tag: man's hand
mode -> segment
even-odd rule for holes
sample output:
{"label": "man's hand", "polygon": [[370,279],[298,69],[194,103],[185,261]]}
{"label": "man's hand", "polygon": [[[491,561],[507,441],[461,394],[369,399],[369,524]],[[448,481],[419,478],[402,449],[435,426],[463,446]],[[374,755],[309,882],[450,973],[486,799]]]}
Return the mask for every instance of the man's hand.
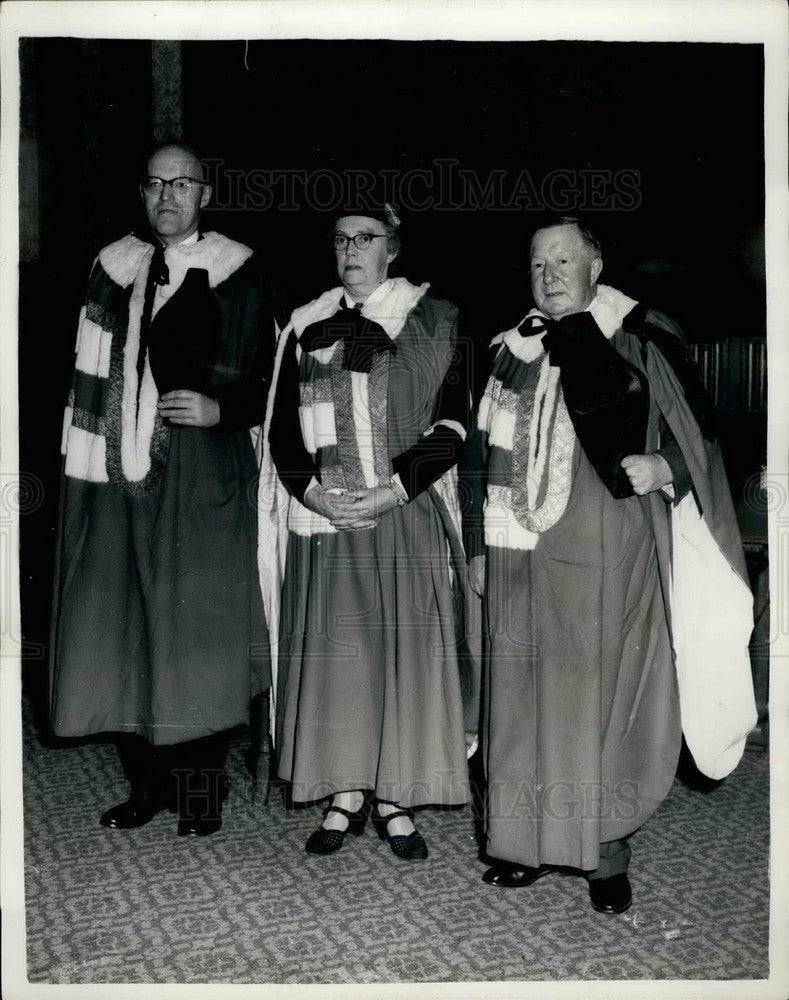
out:
{"label": "man's hand", "polygon": [[208,427],[214,426],[220,422],[220,410],[219,403],[214,399],[193,390],[173,390],[161,396],[158,403],[158,411],[161,417],[168,420],[171,424],[181,426]]}
{"label": "man's hand", "polygon": [[627,455],[620,463],[626,472],[636,495],[641,496],[665,487],[673,482],[673,475],[669,464],[661,455],[655,454]]}
{"label": "man's hand", "polygon": [[485,565],[486,559],[485,555],[476,555],[470,560],[468,566],[469,583],[474,593],[481,597],[484,593],[485,577]]}

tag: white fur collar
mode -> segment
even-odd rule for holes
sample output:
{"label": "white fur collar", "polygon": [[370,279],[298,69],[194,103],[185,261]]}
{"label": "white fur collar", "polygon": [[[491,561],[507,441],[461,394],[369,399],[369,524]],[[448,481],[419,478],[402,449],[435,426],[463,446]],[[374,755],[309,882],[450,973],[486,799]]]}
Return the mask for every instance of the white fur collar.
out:
{"label": "white fur collar", "polygon": [[379,298],[369,298],[361,310],[362,315],[380,324],[393,341],[403,328],[407,316],[430,287],[427,282],[417,287],[401,277],[390,279],[392,285],[387,292]]}
{"label": "white fur collar", "polygon": [[[250,248],[215,232],[208,232],[198,242],[166,248],[165,254],[168,265],[174,264],[178,270],[193,267],[205,269],[209,272],[209,283],[212,288],[219,285],[237,270],[254,253]],[[153,254],[153,246],[130,234],[104,248],[99,255],[100,262],[110,278],[122,287],[127,287],[132,284],[145,259]]]}
{"label": "white fur collar", "polygon": [[299,339],[305,328],[313,323],[326,319],[338,310],[340,299],[344,290],[342,286],[327,291],[317,298],[294,310],[291,317],[291,325]]}
{"label": "white fur collar", "polygon": [[[362,315],[380,324],[391,339],[395,340],[405,324],[406,317],[429,288],[429,282],[416,286],[401,277],[390,279],[390,286],[381,297],[365,303],[361,311]],[[291,323],[299,339],[305,328],[311,324],[328,318],[338,310],[344,290],[343,286],[338,286],[324,293],[316,299],[296,309],[292,314]]]}
{"label": "white fur collar", "polygon": [[[606,285],[598,285],[596,296],[585,311],[590,312],[601,331],[607,339],[611,338],[621,326],[624,319],[638,303],[618,290]],[[491,347],[504,343],[514,355],[524,362],[533,361],[543,354],[542,338],[538,335],[523,338],[517,327],[497,335],[491,342]],[[543,314],[534,307],[524,319],[533,318],[544,318]]]}
{"label": "white fur collar", "polygon": [[103,248],[100,252],[98,258],[105,271],[114,282],[125,288],[132,284],[141,267],[143,261],[152,251],[152,247],[132,234],[129,234],[121,239]]}
{"label": "white fur collar", "polygon": [[623,320],[638,303],[623,293],[612,287],[604,285],[598,285],[597,294],[588,308],[605,337],[609,339],[621,328]]}

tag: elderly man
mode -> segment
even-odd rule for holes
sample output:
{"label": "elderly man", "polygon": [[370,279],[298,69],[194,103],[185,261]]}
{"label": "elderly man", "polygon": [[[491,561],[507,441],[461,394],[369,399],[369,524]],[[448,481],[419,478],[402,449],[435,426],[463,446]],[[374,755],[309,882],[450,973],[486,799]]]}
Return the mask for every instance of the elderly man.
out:
{"label": "elderly man", "polygon": [[[717,778],[735,766],[755,716],[746,656],[751,606],[740,542],[706,397],[673,322],[598,281],[603,267],[599,243],[577,218],[556,218],[535,232],[531,245],[531,284],[535,307],[518,327],[494,338],[492,371],[479,411],[478,428],[486,465],[487,495],[484,518],[486,548],[485,619],[489,644],[482,752],[487,772],[487,853],[495,862],[482,879],[495,887],[523,887],[558,869],[585,874],[594,909],[617,914],[631,906],[628,837],[649,818],[671,788],[677,764],[682,724],[698,765]],[[709,694],[693,687],[706,665],[725,690],[715,725],[707,725]],[[694,583],[711,593],[722,620],[706,627]],[[714,635],[705,648],[692,648],[694,628],[700,636]],[[697,619],[688,630],[688,592]],[[483,570],[478,559],[473,572],[479,587]]]}
{"label": "elderly man", "polygon": [[308,854],[327,855],[341,849],[346,833],[360,834],[374,799],[374,822],[396,856],[409,862],[427,857],[427,845],[413,824],[412,807],[435,803],[454,805],[468,801],[464,728],[477,731],[477,683],[459,636],[463,626],[456,597],[468,576],[461,546],[455,466],[468,429],[470,398],[467,353],[458,331],[458,308],[403,278],[388,275],[400,247],[399,220],[390,205],[379,212],[349,212],[338,217],[330,238],[340,284],[295,311],[282,339],[282,357],[269,438],[274,462],[289,495],[287,554],[283,595],[277,715],[279,774],[291,783],[293,800],[303,802],[331,797],[324,820],[305,843]]}
{"label": "elderly man", "polygon": [[140,828],[165,807],[178,814],[178,835],[207,835],[219,829],[227,787],[223,772],[229,729],[247,720],[250,698],[270,685],[267,633],[255,563],[254,489],[256,464],[249,427],[263,423],[266,359],[274,328],[263,283],[251,249],[216,233],[200,231],[200,214],[212,195],[201,161],[191,148],[166,144],[150,156],[140,190],[150,229],[144,236],[130,234],[101,250],[94,265],[77,337],[75,372],[64,423],[62,503],[51,649],[51,717],[54,734],[61,737],[113,733],[130,790],[128,799],[101,815],[101,825],[114,829]]}

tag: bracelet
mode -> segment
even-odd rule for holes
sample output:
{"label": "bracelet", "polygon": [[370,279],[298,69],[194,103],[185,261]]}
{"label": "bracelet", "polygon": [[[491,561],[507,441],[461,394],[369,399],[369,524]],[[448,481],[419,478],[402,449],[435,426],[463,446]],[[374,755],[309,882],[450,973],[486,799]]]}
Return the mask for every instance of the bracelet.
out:
{"label": "bracelet", "polygon": [[398,506],[401,507],[405,506],[406,501],[400,494],[395,487],[393,483],[390,481],[385,484],[392,492],[395,497]]}

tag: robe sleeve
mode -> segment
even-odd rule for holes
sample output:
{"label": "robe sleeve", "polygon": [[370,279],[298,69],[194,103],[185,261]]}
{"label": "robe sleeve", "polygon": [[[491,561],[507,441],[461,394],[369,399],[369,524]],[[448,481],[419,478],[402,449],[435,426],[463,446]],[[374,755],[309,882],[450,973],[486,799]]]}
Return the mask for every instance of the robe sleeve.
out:
{"label": "robe sleeve", "polygon": [[[690,356],[685,339],[679,327],[667,316],[649,310],[647,317],[664,335],[661,341],[664,353],[668,345],[675,341],[677,346],[668,352],[667,361],[673,368],[681,362],[681,386],[687,394],[686,385],[690,387],[696,406],[696,411],[707,417],[699,423],[700,429],[711,433],[713,406],[702,383],[697,369]],[[693,488],[692,478],[682,449],[661,411],[659,430],[661,447],[654,452],[666,460],[672,472],[673,496],[661,492],[675,507]],[[660,408],[659,395],[657,401]]]}
{"label": "robe sleeve", "polygon": [[661,418],[660,426],[661,441],[666,441],[655,453],[664,458],[672,471],[672,482],[674,489],[674,497],[668,497],[675,506],[691,491],[692,483],[688,467],[679,445],[664,420]]}
{"label": "robe sleeve", "polygon": [[462,520],[463,538],[467,561],[484,553],[484,540],[483,507],[485,496],[485,448],[482,432],[475,426],[469,434],[458,467],[460,502]]}
{"label": "robe sleeve", "polygon": [[304,444],[298,413],[300,404],[299,371],[296,353],[297,339],[295,333],[291,333],[285,348],[276,389],[269,438],[271,453],[279,477],[288,490],[299,502],[303,502],[305,492],[314,478],[320,481],[320,471]]}
{"label": "robe sleeve", "polygon": [[483,513],[486,493],[487,436],[480,428],[478,422],[479,409],[487,384],[490,373],[500,348],[496,346],[479,348],[474,351],[475,362],[473,386],[472,424],[458,466],[459,491],[464,543],[467,561],[485,553]]}
{"label": "robe sleeve", "polygon": [[276,329],[271,291],[254,258],[214,290],[220,308],[223,348],[216,374],[216,384],[207,392],[220,404],[219,430],[242,430],[263,424],[276,344]]}
{"label": "robe sleeve", "polygon": [[220,419],[216,427],[221,430],[240,430],[262,425],[264,421],[270,369],[261,344],[242,379],[238,382],[216,387],[211,393],[220,405]]}
{"label": "robe sleeve", "polygon": [[436,398],[431,427],[415,444],[391,460],[393,474],[399,476],[400,482],[409,499],[413,499],[425,490],[457,463],[462,452],[469,425],[470,413],[472,363],[470,347],[463,339],[453,337],[454,344],[451,359]]}

